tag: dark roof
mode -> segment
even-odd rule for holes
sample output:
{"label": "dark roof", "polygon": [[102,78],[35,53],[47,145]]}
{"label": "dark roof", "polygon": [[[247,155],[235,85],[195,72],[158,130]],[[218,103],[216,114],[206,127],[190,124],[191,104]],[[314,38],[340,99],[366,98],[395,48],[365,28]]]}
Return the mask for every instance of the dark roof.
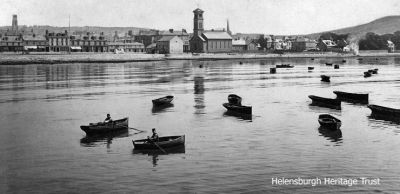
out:
{"label": "dark roof", "polygon": [[208,31],[210,32],[205,32],[201,34],[204,36],[206,37],[204,38],[211,39],[232,39],[232,38],[227,32],[213,31]]}
{"label": "dark roof", "polygon": [[23,40],[36,41],[46,41],[46,38],[43,36],[35,35],[37,36],[27,35],[23,35]]}

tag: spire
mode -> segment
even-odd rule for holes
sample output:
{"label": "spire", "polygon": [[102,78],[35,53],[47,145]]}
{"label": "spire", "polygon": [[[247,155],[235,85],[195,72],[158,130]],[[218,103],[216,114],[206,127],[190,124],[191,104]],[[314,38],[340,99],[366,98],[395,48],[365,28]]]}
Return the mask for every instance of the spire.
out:
{"label": "spire", "polygon": [[227,33],[230,35],[232,35],[230,30],[229,23],[229,19],[227,19]]}

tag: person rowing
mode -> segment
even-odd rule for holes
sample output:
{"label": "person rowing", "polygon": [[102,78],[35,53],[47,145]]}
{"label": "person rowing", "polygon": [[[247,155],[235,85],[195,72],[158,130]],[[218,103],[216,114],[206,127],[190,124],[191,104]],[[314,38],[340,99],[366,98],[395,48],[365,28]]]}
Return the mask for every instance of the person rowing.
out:
{"label": "person rowing", "polygon": [[153,133],[151,137],[148,136],[148,140],[152,142],[158,142],[159,138],[158,133],[157,135],[156,130],[154,127],[152,130],[152,134]]}
{"label": "person rowing", "polygon": [[110,114],[107,114],[107,116],[105,120],[104,119],[104,123],[108,123],[113,121],[112,120]]}

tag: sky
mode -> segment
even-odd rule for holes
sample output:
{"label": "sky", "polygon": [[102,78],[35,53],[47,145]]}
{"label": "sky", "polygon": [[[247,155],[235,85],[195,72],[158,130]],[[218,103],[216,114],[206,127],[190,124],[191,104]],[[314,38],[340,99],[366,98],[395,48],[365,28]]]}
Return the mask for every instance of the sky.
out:
{"label": "sky", "polygon": [[37,25],[68,26],[69,18],[72,26],[134,27],[140,27],[164,30],[171,29],[185,29],[189,32],[193,32],[193,10],[197,8],[204,10],[204,25],[205,29],[225,28],[227,19],[229,19],[230,28],[233,33],[255,33],[285,35],[306,34],[332,30],[366,23],[388,15],[400,15],[400,0],[394,0],[266,0],[117,0],[0,0],[0,26],[11,26],[12,14],[18,14],[18,25]]}

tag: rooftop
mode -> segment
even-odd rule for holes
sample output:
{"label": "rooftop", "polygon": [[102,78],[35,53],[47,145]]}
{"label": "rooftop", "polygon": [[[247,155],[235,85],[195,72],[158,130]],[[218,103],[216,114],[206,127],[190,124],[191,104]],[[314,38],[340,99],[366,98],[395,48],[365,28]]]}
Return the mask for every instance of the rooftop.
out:
{"label": "rooftop", "polygon": [[205,38],[210,39],[232,39],[232,38],[227,32],[213,31],[208,31],[210,32],[205,32],[204,31],[203,36],[205,36]]}

